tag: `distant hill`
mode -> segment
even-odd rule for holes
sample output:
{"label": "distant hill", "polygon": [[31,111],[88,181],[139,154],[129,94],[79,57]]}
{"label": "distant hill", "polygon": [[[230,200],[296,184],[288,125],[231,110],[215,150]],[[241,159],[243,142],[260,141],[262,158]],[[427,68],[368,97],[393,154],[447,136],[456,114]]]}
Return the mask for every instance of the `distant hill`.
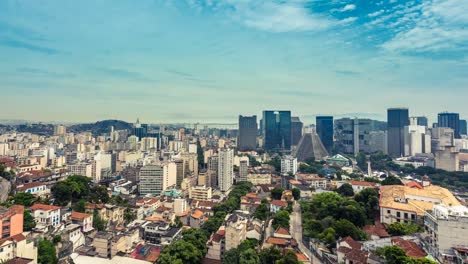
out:
{"label": "distant hill", "polygon": [[92,132],[93,135],[100,135],[105,133],[109,133],[112,126],[114,127],[114,130],[131,130],[132,128],[132,124],[124,121],[118,120],[102,120],[104,121],[99,121],[95,123],[80,124],[69,126],[66,131],[77,133],[84,132]]}

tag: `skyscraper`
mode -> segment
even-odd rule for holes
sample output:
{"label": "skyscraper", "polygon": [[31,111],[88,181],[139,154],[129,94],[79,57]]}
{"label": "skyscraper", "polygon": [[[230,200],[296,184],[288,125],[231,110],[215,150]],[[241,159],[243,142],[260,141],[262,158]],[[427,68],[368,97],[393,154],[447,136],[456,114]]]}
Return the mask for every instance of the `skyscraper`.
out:
{"label": "skyscraper", "polygon": [[404,128],[409,125],[409,112],[408,108],[391,108],[387,110],[388,132],[388,154],[393,157],[400,157],[404,155]]}
{"label": "skyscraper", "polygon": [[415,117],[417,121],[416,125],[421,126],[422,126],[428,127],[428,121],[427,117],[423,116],[417,116],[419,117]]}
{"label": "skyscraper", "polygon": [[242,160],[240,161],[239,172],[239,181],[247,181],[248,179],[248,160]]}
{"label": "skyscraper", "polygon": [[229,190],[233,184],[233,165],[234,151],[231,149],[220,149],[219,153],[218,162],[218,181],[219,189],[224,192]]}
{"label": "skyscraper", "polygon": [[291,148],[292,131],[291,120],[291,111],[264,111],[263,116],[262,123],[263,121],[262,130],[263,128],[262,134],[264,138],[264,148],[267,150],[285,150],[289,151]]}
{"label": "skyscraper", "polygon": [[147,136],[148,129],[148,125],[146,124],[141,124],[138,118],[136,122],[133,126],[133,135],[137,136],[138,138],[138,140],[140,140],[145,137]]}
{"label": "skyscraper", "polygon": [[317,116],[316,119],[316,131],[324,146],[327,150],[329,152],[331,152],[333,145],[334,126],[333,121],[333,116]]}
{"label": "skyscraper", "polygon": [[239,131],[237,144],[239,152],[240,151],[256,150],[256,142],[258,130],[257,117],[255,116],[245,116],[239,115]]}
{"label": "skyscraper", "polygon": [[303,128],[303,124],[300,120],[299,117],[292,117],[292,145],[297,146],[302,136]]}
{"label": "skyscraper", "polygon": [[467,130],[468,130],[467,127],[467,121],[465,120],[460,120],[460,126],[459,124],[460,129],[459,127],[460,131],[460,135],[468,135]]}
{"label": "skyscraper", "polygon": [[446,112],[442,113],[438,113],[438,127],[446,127],[451,128],[454,130],[454,134],[455,138],[460,138],[460,125],[459,114],[457,113],[451,113]]}

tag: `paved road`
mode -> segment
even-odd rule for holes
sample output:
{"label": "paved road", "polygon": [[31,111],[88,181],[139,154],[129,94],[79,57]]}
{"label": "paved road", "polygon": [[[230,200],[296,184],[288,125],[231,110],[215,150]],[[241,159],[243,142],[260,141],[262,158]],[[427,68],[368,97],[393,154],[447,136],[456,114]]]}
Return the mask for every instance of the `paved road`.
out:
{"label": "paved road", "polygon": [[303,234],[302,229],[302,215],[300,205],[301,204],[297,203],[293,205],[293,212],[291,215],[290,221],[291,233],[293,237],[298,243],[299,248],[310,260],[312,256],[313,256],[309,249],[303,244],[302,235]]}
{"label": "paved road", "polygon": [[10,182],[2,178],[1,177],[0,186],[0,202],[4,202],[8,199],[8,195],[9,195],[11,189],[11,185]]}

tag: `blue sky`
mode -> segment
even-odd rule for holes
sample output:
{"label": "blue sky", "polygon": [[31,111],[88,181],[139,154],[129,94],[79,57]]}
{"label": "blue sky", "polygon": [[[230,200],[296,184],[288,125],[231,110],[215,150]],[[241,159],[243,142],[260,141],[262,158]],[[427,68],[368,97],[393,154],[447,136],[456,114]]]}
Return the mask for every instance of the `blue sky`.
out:
{"label": "blue sky", "polygon": [[0,119],[20,119],[50,121],[90,121],[111,118],[133,121],[138,117],[145,122],[235,122],[238,114],[260,114],[262,109],[289,109],[310,123],[315,114],[354,115],[384,118],[387,107],[409,106],[411,115],[428,115],[432,121],[439,111],[460,112],[462,117],[468,118],[468,0],[356,0],[272,0],[268,1],[254,0],[82,0],[78,1],[64,0],[1,0],[0,5],[0,82],[2,107]]}

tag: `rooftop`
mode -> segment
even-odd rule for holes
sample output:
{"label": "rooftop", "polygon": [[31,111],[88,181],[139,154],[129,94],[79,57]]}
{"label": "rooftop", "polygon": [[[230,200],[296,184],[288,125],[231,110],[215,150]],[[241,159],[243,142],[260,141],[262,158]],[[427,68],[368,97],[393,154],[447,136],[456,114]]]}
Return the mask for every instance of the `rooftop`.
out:
{"label": "rooftop", "polygon": [[37,203],[32,206],[29,208],[33,211],[40,210],[47,211],[58,210],[61,208],[57,206],[43,204]]}
{"label": "rooftop", "polygon": [[434,205],[442,203],[443,204],[451,206],[457,206],[461,204],[453,195],[450,191],[439,186],[432,185],[428,186],[423,189],[413,188],[407,186],[393,185],[383,186],[380,189],[380,206],[382,207],[414,212],[420,215],[424,215],[426,211],[432,210]]}

